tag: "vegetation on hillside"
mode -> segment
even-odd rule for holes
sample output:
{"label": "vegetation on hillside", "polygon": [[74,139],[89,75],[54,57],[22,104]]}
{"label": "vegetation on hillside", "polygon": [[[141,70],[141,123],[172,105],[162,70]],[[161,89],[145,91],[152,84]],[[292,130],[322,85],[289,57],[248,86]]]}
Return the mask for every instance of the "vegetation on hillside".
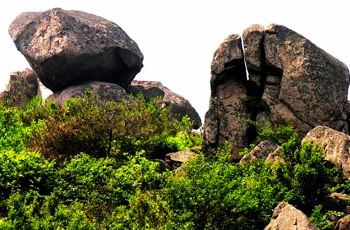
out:
{"label": "vegetation on hillside", "polygon": [[[110,102],[96,104],[93,95],[80,99],[72,99],[63,105],[56,105],[49,101],[34,100],[23,108],[0,106],[0,229],[263,229],[270,220],[273,208],[281,201],[287,201],[306,213],[320,229],[333,229],[336,219],[345,215],[340,207],[330,201],[329,196],[332,192],[350,193],[350,185],[344,178],[340,170],[323,160],[323,151],[317,146],[311,143],[300,145],[299,139],[291,127],[285,126],[275,129],[267,127],[261,130],[257,141],[268,139],[281,145],[281,153],[284,160],[270,164],[259,160],[246,164],[232,163],[229,156],[230,146],[222,146],[218,149],[215,156],[207,157],[201,150],[201,134],[191,132],[189,119],[185,118],[181,121],[170,118],[167,108],[160,108],[157,100],[146,102],[142,97],[120,103]],[[170,170],[160,161],[166,153],[181,150],[195,149],[199,153],[196,158],[175,170]]]}

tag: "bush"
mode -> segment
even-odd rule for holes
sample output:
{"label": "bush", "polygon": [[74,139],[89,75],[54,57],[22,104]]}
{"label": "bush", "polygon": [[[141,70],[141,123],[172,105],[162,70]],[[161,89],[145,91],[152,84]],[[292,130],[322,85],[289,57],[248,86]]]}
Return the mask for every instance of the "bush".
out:
{"label": "bush", "polygon": [[96,105],[95,98],[91,96],[80,99],[72,99],[62,106],[48,107],[49,111],[43,112],[43,114],[51,114],[46,119],[45,125],[41,129],[34,132],[30,140],[29,145],[33,150],[40,152],[49,158],[60,159],[83,152],[87,153],[94,156],[102,157],[107,156],[122,157],[124,153],[133,153],[144,150],[152,157],[158,157],[164,155],[170,151],[168,147],[177,148],[178,146],[171,146],[165,141],[170,137],[175,137],[180,133],[187,135],[192,135],[189,121],[185,119],[181,122],[171,118],[169,114],[169,110],[164,108],[159,108],[157,100],[146,102],[141,96],[133,100],[118,102],[104,102]]}
{"label": "bush", "polygon": [[[258,160],[248,164],[234,163],[230,161],[230,146],[223,146],[218,149],[214,157],[209,158],[197,148],[199,155],[172,172],[161,169],[160,163],[152,161],[152,157],[162,157],[167,151],[188,150],[201,144],[201,135],[192,133],[187,117],[180,122],[170,118],[168,110],[158,107],[157,100],[147,103],[140,97],[132,101],[126,101],[119,103],[110,102],[95,104],[92,96],[80,99],[72,99],[62,106],[35,100],[22,109],[4,107],[0,112],[0,202],[0,229],[263,229],[270,220],[273,208],[281,201],[287,201],[308,214],[320,229],[333,229],[336,219],[344,215],[342,208],[331,203],[329,197],[330,193],[335,192],[350,194],[350,184],[343,176],[340,170],[324,160],[324,153],[319,147],[311,143],[300,144],[299,138],[290,126],[275,128],[268,127],[260,131],[257,141],[269,139],[281,145],[281,154],[284,160],[271,165]],[[39,152],[28,151],[28,147]]]}
{"label": "bush", "polygon": [[42,122],[33,122],[27,123],[23,122],[22,117],[23,110],[19,108],[13,108],[15,107],[8,108],[0,104],[0,150],[8,150],[21,151],[25,149],[26,145],[26,140],[31,136],[34,131],[38,129],[42,126]]}
{"label": "bush", "polygon": [[36,153],[28,152],[24,152],[16,153],[12,151],[0,152],[0,196],[1,200],[7,199],[10,194],[16,192],[24,192],[34,190],[42,194],[49,194],[52,190],[55,182],[51,180],[56,176],[55,163],[46,160],[40,155]]}

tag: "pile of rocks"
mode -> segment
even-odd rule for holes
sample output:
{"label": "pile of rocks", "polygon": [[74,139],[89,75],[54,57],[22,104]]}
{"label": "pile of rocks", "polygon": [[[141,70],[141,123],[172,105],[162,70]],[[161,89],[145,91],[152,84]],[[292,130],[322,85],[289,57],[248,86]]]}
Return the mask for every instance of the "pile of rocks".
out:
{"label": "pile of rocks", "polygon": [[95,15],[79,11],[69,11],[57,8],[42,12],[28,12],[20,14],[10,25],[9,32],[17,48],[25,57],[44,86],[53,91],[52,99],[60,104],[69,98],[81,96],[87,87],[95,92],[102,99],[120,101],[128,95],[126,89],[136,90],[136,86],[144,86],[145,90],[141,89],[137,91],[147,91],[150,85],[165,93],[163,97],[165,104],[169,105],[174,115],[181,118],[185,115],[189,115],[193,120],[193,127],[198,128],[202,125],[197,113],[186,99],[174,93],[159,83],[145,81],[131,84],[135,76],[143,66],[143,55],[135,41],[130,38],[117,24]]}

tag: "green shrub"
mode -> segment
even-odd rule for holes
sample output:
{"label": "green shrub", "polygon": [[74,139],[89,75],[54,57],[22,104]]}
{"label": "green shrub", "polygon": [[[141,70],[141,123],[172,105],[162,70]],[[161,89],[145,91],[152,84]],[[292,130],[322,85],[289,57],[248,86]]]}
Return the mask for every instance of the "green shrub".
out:
{"label": "green shrub", "polygon": [[200,153],[197,157],[171,172],[161,169],[160,163],[152,161],[152,157],[162,158],[167,151],[188,150],[201,145],[202,136],[192,132],[189,120],[185,117],[181,123],[169,117],[169,111],[158,107],[157,101],[145,102],[143,98],[118,103],[110,102],[95,104],[93,95],[80,99],[73,99],[61,106],[48,101],[34,100],[22,109],[1,107],[0,116],[0,189],[0,229],[263,229],[270,220],[273,208],[281,201],[287,201],[306,213],[320,229],[333,229],[336,220],[344,215],[342,208],[331,203],[329,197],[330,193],[335,192],[350,194],[350,184],[339,169],[324,160],[324,152],[313,143],[300,144],[300,139],[289,125],[275,128],[267,127],[260,130],[256,142],[270,139],[281,146],[281,155],[284,160],[271,165],[258,160],[249,164],[234,163],[230,161],[230,146],[220,146],[216,151],[215,157],[205,157],[206,153]]}
{"label": "green shrub", "polygon": [[39,154],[30,152],[24,152],[16,153],[12,151],[7,151],[3,152],[0,152],[0,196],[1,200],[5,200],[11,193],[18,192],[23,192],[33,190],[37,191],[41,194],[49,194],[52,190],[54,185],[54,181],[52,181],[56,174],[54,162],[48,161]]}
{"label": "green shrub", "polygon": [[21,117],[23,110],[19,108],[8,108],[0,104],[0,150],[8,150],[21,151],[25,149],[26,145],[26,140],[31,136],[34,131],[38,129],[42,126],[42,122],[32,122],[27,124],[23,121]]}
{"label": "green shrub", "polygon": [[52,204],[52,196],[43,196],[33,190],[24,194],[14,193],[6,202],[8,210],[8,215],[4,218],[0,218],[0,228],[5,229],[27,230],[36,229],[97,229],[96,223],[88,218],[85,212],[81,208],[81,204],[77,203],[73,203],[68,206],[56,203]]}
{"label": "green shrub", "polygon": [[[168,109],[160,108],[156,100],[146,102],[141,96],[133,100],[118,102],[104,102],[97,105],[93,96],[83,98],[68,100],[66,104],[62,106],[48,106],[49,112],[41,112],[41,114],[50,114],[45,121],[45,125],[40,129],[34,132],[29,143],[30,147],[34,150],[40,152],[49,158],[60,159],[83,152],[99,157],[108,156],[122,157],[124,153],[134,153],[138,151],[145,150],[150,156],[155,157],[164,155],[168,152],[168,148],[166,141],[169,137],[175,137],[181,133],[188,135],[191,131],[189,122],[185,119],[181,122],[171,118]],[[179,146],[170,146],[176,148]]]}
{"label": "green shrub", "polygon": [[333,210],[329,210],[325,209],[322,205],[318,205],[316,206],[315,206],[310,217],[310,220],[314,223],[315,223],[318,228],[322,230],[330,230],[334,229],[337,221],[337,220],[346,215],[342,212],[341,212]]}

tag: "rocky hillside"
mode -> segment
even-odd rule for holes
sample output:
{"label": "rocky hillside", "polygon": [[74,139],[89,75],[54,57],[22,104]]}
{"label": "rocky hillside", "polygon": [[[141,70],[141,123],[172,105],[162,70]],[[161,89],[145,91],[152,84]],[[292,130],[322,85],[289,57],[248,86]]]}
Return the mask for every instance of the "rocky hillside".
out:
{"label": "rocky hillside", "polygon": [[[28,12],[20,14],[10,25],[9,32],[17,48],[34,68],[12,74],[7,90],[0,95],[0,229],[264,229],[268,230],[309,229],[350,229],[350,167],[349,104],[347,97],[350,74],[346,66],[299,34],[281,25],[253,25],[245,30],[242,36],[235,34],[228,36],[215,52],[211,67],[211,92],[210,105],[202,130],[196,131],[202,124],[198,114],[188,101],[159,82],[135,81],[134,77],[142,68],[143,55],[137,44],[117,24],[94,15],[79,11],[71,11],[56,8],[43,12]],[[47,100],[42,100],[38,91],[39,81],[54,92]]]}

